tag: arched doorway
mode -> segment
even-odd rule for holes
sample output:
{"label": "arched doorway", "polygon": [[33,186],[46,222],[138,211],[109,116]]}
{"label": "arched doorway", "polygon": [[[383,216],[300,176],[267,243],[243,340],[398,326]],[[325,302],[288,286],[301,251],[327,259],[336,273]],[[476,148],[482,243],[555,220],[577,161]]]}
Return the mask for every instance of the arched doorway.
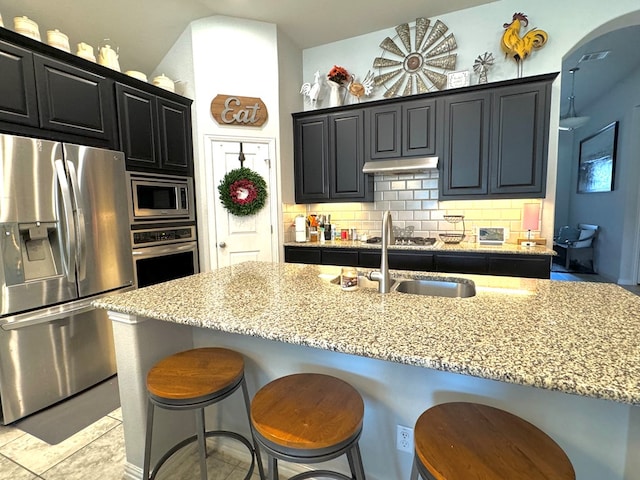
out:
{"label": "arched doorway", "polygon": [[[560,115],[566,115],[571,87],[569,69],[580,66],[575,81],[575,107],[579,115],[586,115],[591,118],[583,127],[570,131],[559,131],[554,232],[562,225],[576,225],[580,223],[599,224],[601,229],[595,254],[596,270],[606,280],[623,284],[637,284],[640,250],[640,198],[637,187],[640,176],[640,160],[637,153],[640,149],[640,114],[633,108],[640,105],[640,90],[636,87],[640,82],[640,55],[635,46],[640,35],[640,11],[604,24],[586,36],[563,58]],[[578,194],[576,190],[578,161],[581,141],[612,121],[619,121],[618,152],[615,171],[614,191],[605,193]],[[607,51],[611,52],[599,60],[593,60],[603,55],[592,55]]]}

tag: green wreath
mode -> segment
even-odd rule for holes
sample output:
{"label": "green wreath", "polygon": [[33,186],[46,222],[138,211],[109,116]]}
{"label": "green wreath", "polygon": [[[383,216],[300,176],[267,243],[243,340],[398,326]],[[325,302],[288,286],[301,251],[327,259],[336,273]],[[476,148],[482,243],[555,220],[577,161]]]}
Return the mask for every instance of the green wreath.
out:
{"label": "green wreath", "polygon": [[246,167],[242,167],[228,172],[223,179],[218,187],[219,197],[224,207],[232,214],[238,216],[246,216],[254,214],[263,208],[266,202],[267,194],[267,186],[265,181],[262,176]]}

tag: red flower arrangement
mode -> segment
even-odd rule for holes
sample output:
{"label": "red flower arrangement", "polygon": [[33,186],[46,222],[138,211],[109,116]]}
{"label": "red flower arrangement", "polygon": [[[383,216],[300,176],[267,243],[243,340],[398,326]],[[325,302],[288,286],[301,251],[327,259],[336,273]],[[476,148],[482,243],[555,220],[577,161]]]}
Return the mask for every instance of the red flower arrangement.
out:
{"label": "red flower arrangement", "polygon": [[332,81],[339,84],[343,84],[345,82],[349,79],[349,74],[345,68],[340,66],[335,65],[329,72],[327,76],[328,80]]}

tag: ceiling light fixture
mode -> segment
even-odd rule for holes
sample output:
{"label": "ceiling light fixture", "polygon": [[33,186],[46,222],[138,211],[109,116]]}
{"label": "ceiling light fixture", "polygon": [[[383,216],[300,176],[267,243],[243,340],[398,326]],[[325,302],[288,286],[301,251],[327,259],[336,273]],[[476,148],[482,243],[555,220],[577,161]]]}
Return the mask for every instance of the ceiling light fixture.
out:
{"label": "ceiling light fixture", "polygon": [[563,131],[571,131],[584,125],[589,121],[589,116],[578,116],[575,110],[575,103],[574,105],[575,98],[574,94],[575,82],[575,74],[579,69],[577,66],[569,70],[572,76],[572,83],[571,94],[569,98],[569,106],[567,110],[567,114],[560,118],[559,129]]}

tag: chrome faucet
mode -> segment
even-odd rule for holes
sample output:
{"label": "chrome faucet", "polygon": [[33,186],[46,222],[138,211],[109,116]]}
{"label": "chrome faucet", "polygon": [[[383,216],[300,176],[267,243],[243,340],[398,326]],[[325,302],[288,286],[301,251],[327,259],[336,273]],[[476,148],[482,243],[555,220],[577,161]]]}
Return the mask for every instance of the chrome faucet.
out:
{"label": "chrome faucet", "polygon": [[381,264],[380,271],[372,271],[368,276],[370,280],[376,281],[380,284],[378,289],[379,293],[389,293],[391,285],[391,280],[389,272],[388,259],[388,245],[395,243],[391,213],[390,211],[386,211],[383,215],[382,232]]}

